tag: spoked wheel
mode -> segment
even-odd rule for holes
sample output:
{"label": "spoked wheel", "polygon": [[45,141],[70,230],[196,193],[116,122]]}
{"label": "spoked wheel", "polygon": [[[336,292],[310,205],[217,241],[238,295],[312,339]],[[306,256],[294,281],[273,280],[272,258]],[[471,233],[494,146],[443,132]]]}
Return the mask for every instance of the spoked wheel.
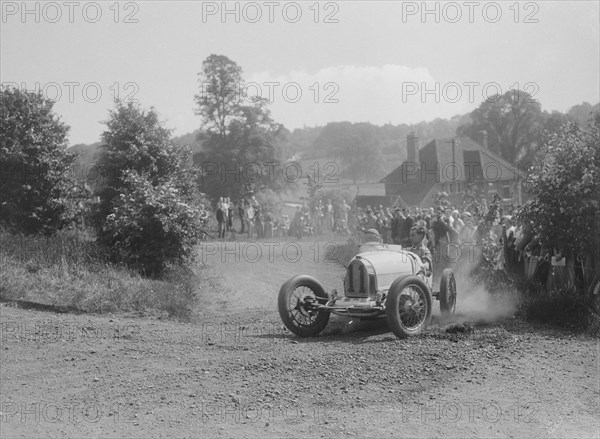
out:
{"label": "spoked wheel", "polygon": [[397,337],[402,338],[421,333],[427,326],[431,318],[432,306],[432,299],[429,290],[423,281],[419,277],[412,275],[407,275],[397,279],[390,287],[386,301],[386,317],[390,328]]}
{"label": "spoked wheel", "polygon": [[301,275],[293,277],[283,284],[279,292],[278,303],[278,309],[283,322],[288,329],[295,334],[302,337],[306,337],[317,336],[326,326],[329,320],[330,313],[326,311],[318,310],[318,305],[327,303],[328,298],[322,286],[317,280],[310,276]]}
{"label": "spoked wheel", "polygon": [[455,277],[453,271],[448,268],[443,271],[441,278],[439,295],[440,305],[440,309],[443,317],[448,318],[454,315],[456,307],[457,291]]}

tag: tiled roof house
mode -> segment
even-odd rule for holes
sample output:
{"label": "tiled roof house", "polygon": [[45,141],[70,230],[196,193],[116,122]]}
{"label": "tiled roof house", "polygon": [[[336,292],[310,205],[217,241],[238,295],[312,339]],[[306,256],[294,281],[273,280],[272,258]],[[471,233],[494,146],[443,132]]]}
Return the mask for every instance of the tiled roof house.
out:
{"label": "tiled roof house", "polygon": [[385,195],[396,200],[396,204],[405,204],[409,206],[430,207],[434,205],[433,196],[436,192],[446,192],[451,202],[459,202],[467,186],[476,187],[487,197],[496,192],[506,205],[521,205],[525,196],[523,185],[525,174],[520,170],[492,152],[487,147],[487,132],[481,132],[481,145],[468,138],[434,139],[422,148],[419,148],[419,139],[412,133],[407,138],[407,160],[381,180],[385,187]]}

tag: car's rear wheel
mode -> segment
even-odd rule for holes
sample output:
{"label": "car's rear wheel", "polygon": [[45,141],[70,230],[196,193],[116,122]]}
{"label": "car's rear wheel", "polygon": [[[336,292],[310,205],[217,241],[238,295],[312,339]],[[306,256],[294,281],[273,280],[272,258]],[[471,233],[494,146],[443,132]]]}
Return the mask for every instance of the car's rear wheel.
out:
{"label": "car's rear wheel", "polygon": [[432,299],[429,290],[423,281],[419,277],[412,275],[406,275],[395,280],[390,287],[386,301],[386,317],[390,328],[395,335],[400,338],[404,338],[421,333],[427,326],[431,318],[432,306]]}
{"label": "car's rear wheel", "polygon": [[300,275],[291,278],[283,284],[279,291],[278,304],[278,310],[283,322],[288,329],[295,334],[301,337],[312,337],[316,336],[325,328],[329,321],[330,313],[326,311],[318,310],[318,305],[326,303],[328,299],[323,287],[316,279],[310,276]]}
{"label": "car's rear wheel", "polygon": [[441,315],[445,318],[449,318],[455,313],[456,305],[457,293],[455,277],[453,271],[448,268],[443,271],[441,278],[439,295]]}

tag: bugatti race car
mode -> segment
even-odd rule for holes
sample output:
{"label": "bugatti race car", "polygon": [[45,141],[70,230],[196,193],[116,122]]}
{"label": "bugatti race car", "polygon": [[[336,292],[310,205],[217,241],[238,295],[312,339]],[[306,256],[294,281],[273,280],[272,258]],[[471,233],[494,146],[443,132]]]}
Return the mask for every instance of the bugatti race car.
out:
{"label": "bugatti race car", "polygon": [[455,277],[451,268],[444,269],[440,277],[439,291],[432,291],[433,279],[431,261],[423,261],[417,254],[398,245],[379,244],[360,247],[359,253],[352,259],[346,269],[343,284],[343,295],[334,289],[328,294],[320,282],[312,276],[298,275],[287,280],[280,288],[278,299],[278,309],[283,322],[290,331],[301,337],[317,336],[327,326],[331,313],[361,319],[373,319],[385,317],[390,328],[397,337],[404,338],[421,333],[430,322],[432,311],[432,298],[439,300],[442,317],[449,318],[455,313],[457,293]]}

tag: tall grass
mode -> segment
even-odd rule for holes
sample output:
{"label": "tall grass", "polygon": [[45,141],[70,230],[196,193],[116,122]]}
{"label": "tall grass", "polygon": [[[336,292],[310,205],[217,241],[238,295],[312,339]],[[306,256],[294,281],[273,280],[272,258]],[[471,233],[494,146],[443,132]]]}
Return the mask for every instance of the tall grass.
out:
{"label": "tall grass", "polygon": [[7,301],[18,299],[53,305],[72,307],[85,312],[105,313],[110,312],[136,312],[146,315],[164,315],[180,319],[189,318],[195,305],[197,278],[193,272],[179,267],[172,267],[164,278],[159,280],[147,279],[124,267],[109,264],[106,252],[87,235],[72,231],[63,231],[51,237],[22,235],[0,230],[0,300]]}
{"label": "tall grass", "polygon": [[555,290],[547,291],[538,286],[527,285],[522,288],[523,294],[522,308],[525,315],[528,320],[559,326],[577,332],[583,332],[596,337],[600,336],[600,315],[597,311],[598,304],[594,303],[595,297],[582,294],[574,285],[567,285]]}

